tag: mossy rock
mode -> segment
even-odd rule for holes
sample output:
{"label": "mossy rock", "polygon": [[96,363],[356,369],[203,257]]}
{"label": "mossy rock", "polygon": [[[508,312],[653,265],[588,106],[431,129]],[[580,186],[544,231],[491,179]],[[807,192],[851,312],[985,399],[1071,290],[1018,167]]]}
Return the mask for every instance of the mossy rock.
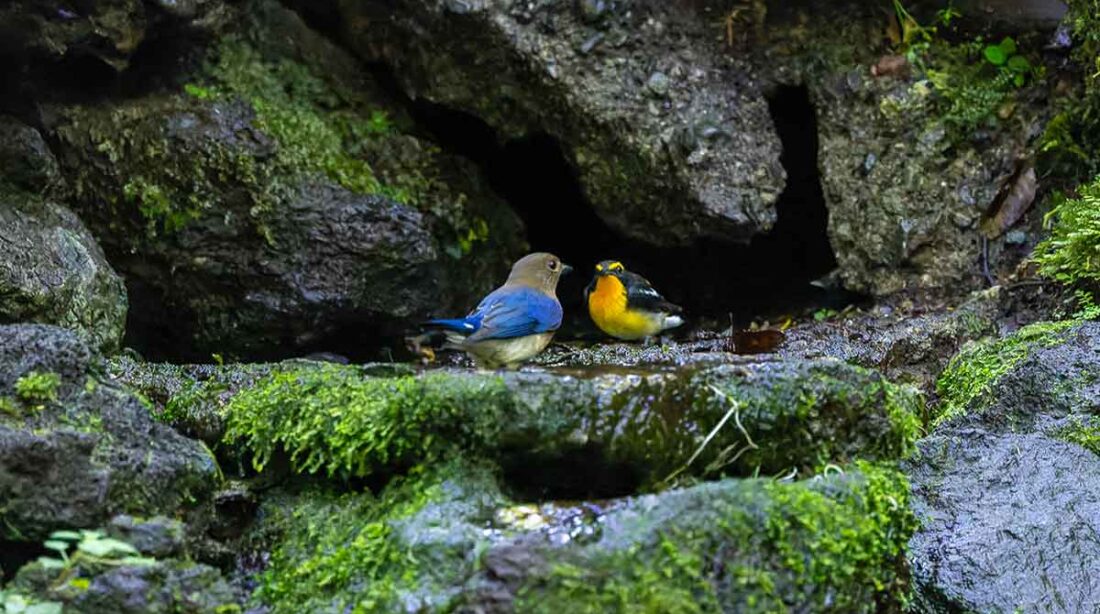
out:
{"label": "mossy rock", "polygon": [[419,468],[375,497],[367,493],[336,495],[310,490],[269,505],[262,530],[278,534],[269,568],[261,574],[257,599],[277,612],[401,611],[630,612],[767,612],[792,608],[807,612],[846,611],[898,611],[905,595],[904,546],[915,524],[906,504],[908,485],[896,470],[863,464],[815,480],[787,483],[764,479],[726,480],[642,497],[583,504],[514,506],[494,483],[492,472],[483,466],[449,462]]}
{"label": "mossy rock", "polygon": [[261,0],[239,6],[239,32],[188,52],[199,56],[186,71],[166,78],[171,85],[124,99],[52,106],[47,128],[70,186],[70,202],[101,240],[114,265],[128,277],[132,287],[134,339],[157,339],[139,350],[172,359],[208,360],[211,354],[259,359],[281,358],[320,346],[360,352],[376,351],[406,325],[443,310],[464,311],[505,274],[513,257],[525,250],[519,219],[478,181],[470,165],[409,133],[414,129],[393,102],[378,92],[354,61],[277,3]]}
{"label": "mossy rock", "polygon": [[1100,459],[1097,455],[1096,407],[1100,407],[1100,324],[1093,322],[1053,322],[1028,326],[1007,337],[967,348],[956,359],[940,381],[946,412],[904,466],[913,487],[914,510],[922,524],[909,545],[918,609],[929,612],[1047,611],[1085,611],[1100,600],[1100,592],[1088,579],[1100,561],[1100,550],[1092,537],[1100,524],[1094,502],[1100,498]]}
{"label": "mossy rock", "polygon": [[201,503],[214,489],[221,477],[217,464],[207,448],[154,421],[139,399],[102,379],[103,360],[73,333],[53,326],[34,325],[0,326],[0,457],[0,538],[21,541],[41,541],[53,530],[102,526],[113,514],[126,513],[137,515],[172,514]]}
{"label": "mossy rock", "polygon": [[[833,360],[764,362],[702,366],[680,372],[645,369],[578,375],[575,369],[495,375],[444,370],[419,373],[383,365],[360,367],[301,362],[239,369],[247,375],[231,375],[238,367],[224,366],[224,374],[182,386],[163,403],[183,425],[225,423],[224,449],[252,456],[258,469],[287,453],[293,470],[339,477],[383,475],[456,453],[495,460],[518,482],[561,495],[624,494],[686,476],[773,474],[812,470],[857,458],[891,460],[906,455],[919,433],[920,394],[894,385],[873,372]],[[144,379],[131,373],[130,382]]]}
{"label": "mossy rock", "polygon": [[66,570],[51,569],[39,562],[31,563],[20,569],[8,588],[32,596],[36,601],[56,604],[60,609],[55,611],[77,614],[97,614],[109,612],[116,614],[140,614],[178,612],[201,614],[232,614],[241,612],[235,592],[217,569],[203,564],[177,559],[154,560],[148,558],[142,563],[100,565],[92,563],[77,564]]}

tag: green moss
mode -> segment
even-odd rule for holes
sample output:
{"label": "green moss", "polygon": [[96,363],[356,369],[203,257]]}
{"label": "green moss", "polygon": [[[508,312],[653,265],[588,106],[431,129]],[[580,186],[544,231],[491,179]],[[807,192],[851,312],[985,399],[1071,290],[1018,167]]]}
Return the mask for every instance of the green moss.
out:
{"label": "green moss", "polygon": [[1092,182],[1079,186],[1077,198],[1063,198],[1049,214],[1048,219],[1053,222],[1050,235],[1037,245],[1032,257],[1038,265],[1041,274],[1078,289],[1082,308],[1087,311],[1091,305],[1094,313],[1100,290],[1100,177]]}
{"label": "green moss", "polygon": [[940,406],[933,424],[937,424],[964,414],[969,411],[979,410],[992,402],[992,389],[998,379],[1028,357],[1034,348],[1055,345],[1061,341],[1061,333],[1078,322],[1077,321],[1044,322],[1029,325],[1002,339],[991,340],[969,345],[953,358],[937,382],[937,392],[940,397]]}
{"label": "green moss", "polygon": [[[786,483],[762,480],[713,484],[683,492],[681,502],[671,495],[663,503],[684,508],[616,549],[614,542],[594,544],[576,553],[573,560],[558,561],[544,575],[537,575],[521,590],[517,612],[624,612],[655,613],[676,612],[776,612],[795,607],[809,611],[870,612],[899,607],[908,597],[904,571],[904,548],[917,523],[908,508],[908,482],[898,470],[858,463],[859,474],[815,482]],[[620,530],[631,531],[630,525],[644,516],[626,520]]]}
{"label": "green moss", "polygon": [[44,373],[36,371],[31,371],[18,379],[15,384],[15,391],[19,399],[29,404],[42,404],[55,402],[58,397],[58,391],[61,381],[59,374],[48,372]]}
{"label": "green moss", "polygon": [[[73,178],[76,195],[89,203],[89,215],[102,215],[117,226],[119,220],[133,219],[144,225],[144,238],[151,241],[175,233],[213,211],[221,216],[235,214],[251,217],[262,236],[269,236],[264,217],[277,201],[281,184],[275,180],[271,165],[258,161],[247,146],[229,139],[212,138],[198,132],[201,128],[216,129],[222,120],[216,118],[242,113],[223,100],[201,105],[181,97],[160,97],[133,101],[109,107],[75,108],[68,117],[70,124],[59,129],[60,135],[85,151],[94,152],[103,160],[89,160]],[[177,129],[172,136],[164,125],[165,117],[188,119],[172,126]],[[240,208],[230,212],[229,203]]]}
{"label": "green moss", "polygon": [[262,469],[277,449],[286,449],[296,469],[307,472],[325,471],[328,475],[369,475],[380,468],[413,465],[457,448],[476,449],[492,441],[513,405],[502,380],[496,377],[436,374],[419,377],[367,378],[356,368],[333,365],[319,367],[281,370],[234,397],[227,408],[227,429],[225,440],[230,445],[243,444],[253,452],[256,469]]}
{"label": "green moss", "polygon": [[0,396],[0,414],[6,414],[10,416],[18,416],[20,413],[18,403],[12,398],[4,396]]}
{"label": "green moss", "polygon": [[[445,542],[433,542],[429,534],[436,521],[458,526],[463,521],[457,517],[471,512],[466,501],[480,500],[487,504],[500,497],[489,471],[482,467],[454,461],[429,466],[420,465],[403,477],[392,481],[378,497],[365,493],[331,494],[311,491],[298,496],[293,506],[280,512],[283,538],[272,551],[270,564],[262,575],[256,597],[278,613],[331,612],[426,611],[428,605],[421,600],[440,593],[440,588],[453,586],[472,572],[474,543],[451,527]],[[426,514],[429,506],[451,505],[439,518],[418,525],[417,516]],[[411,530],[412,542],[404,538],[399,525],[410,523],[424,530]],[[417,602],[419,607],[401,607],[398,602]],[[470,527],[477,535],[479,528]]]}
{"label": "green moss", "polygon": [[360,118],[352,113],[334,114],[323,111],[320,105],[333,106],[341,103],[337,95],[322,80],[303,65],[284,59],[266,62],[255,49],[238,39],[228,38],[221,43],[216,52],[216,59],[207,70],[217,84],[203,89],[214,95],[224,93],[237,96],[249,102],[256,111],[256,125],[278,141],[277,163],[282,174],[312,172],[324,175],[348,189],[358,193],[377,193],[383,188],[366,161],[350,156],[346,150],[345,137],[359,137],[377,130],[380,122]]}
{"label": "green moss", "polygon": [[190,208],[177,208],[169,198],[167,190],[138,176],[130,179],[123,187],[123,195],[128,202],[137,204],[139,210],[149,225],[148,231],[152,235],[156,234],[158,226],[168,233],[173,233],[183,228],[186,224],[200,215],[202,207]]}
{"label": "green moss", "polygon": [[[709,370],[650,387],[631,388],[617,396],[610,410],[604,410],[593,420],[600,432],[589,431],[588,441],[597,441],[613,432],[612,455],[630,463],[645,458],[653,484],[670,484],[666,477],[684,467],[689,457],[696,456],[687,475],[708,477],[785,474],[794,471],[813,473],[827,466],[860,458],[891,460],[909,455],[921,433],[922,395],[915,389],[892,384],[878,373],[839,362],[827,361],[760,368],[749,375]],[[713,432],[715,436],[700,450],[703,435]]]}
{"label": "green moss", "polygon": [[1091,416],[1079,417],[1074,416],[1068,424],[1054,432],[1054,436],[1062,440],[1079,445],[1100,456],[1100,419]]}
{"label": "green moss", "polygon": [[[601,450],[608,464],[625,467],[646,489],[667,485],[677,476],[767,475],[817,469],[857,458],[892,460],[908,455],[920,433],[920,393],[888,383],[881,375],[835,361],[762,366],[749,372],[724,368],[706,368],[672,377],[547,380],[519,375],[505,377],[444,372],[390,377],[367,376],[359,368],[335,365],[284,367],[235,394],[217,414],[226,418],[226,448],[249,451],[258,470],[266,466],[275,452],[286,450],[296,471],[361,476],[413,465],[452,453],[499,458],[502,462],[549,463],[578,454],[578,445]],[[178,408],[200,405],[209,414],[210,403],[186,401],[204,391],[183,391]]]}

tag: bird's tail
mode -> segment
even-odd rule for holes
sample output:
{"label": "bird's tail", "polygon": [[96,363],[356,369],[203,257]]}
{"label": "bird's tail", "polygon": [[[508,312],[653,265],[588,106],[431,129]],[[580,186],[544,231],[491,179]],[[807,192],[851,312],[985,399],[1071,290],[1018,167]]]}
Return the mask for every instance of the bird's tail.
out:
{"label": "bird's tail", "polygon": [[439,319],[429,320],[423,324],[427,327],[441,329],[463,334],[471,334],[476,331],[477,327],[466,319]]}
{"label": "bird's tail", "polygon": [[441,331],[445,337],[445,341],[442,347],[452,349],[460,349],[466,338],[477,330],[477,326],[472,322],[467,319],[436,319],[425,322],[423,325],[427,328]]}

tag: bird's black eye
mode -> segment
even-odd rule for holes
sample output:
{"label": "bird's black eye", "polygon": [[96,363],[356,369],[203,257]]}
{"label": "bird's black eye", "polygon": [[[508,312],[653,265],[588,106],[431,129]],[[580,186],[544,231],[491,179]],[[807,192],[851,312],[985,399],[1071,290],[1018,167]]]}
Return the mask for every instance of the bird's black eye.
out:
{"label": "bird's black eye", "polygon": [[549,269],[553,271],[558,269],[558,262],[553,260],[551,260],[548,264]]}

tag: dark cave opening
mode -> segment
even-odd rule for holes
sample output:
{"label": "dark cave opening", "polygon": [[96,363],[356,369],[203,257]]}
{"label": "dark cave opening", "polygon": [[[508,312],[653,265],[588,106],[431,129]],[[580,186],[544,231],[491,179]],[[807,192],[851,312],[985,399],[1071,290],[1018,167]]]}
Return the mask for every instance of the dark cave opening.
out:
{"label": "dark cave opening", "polygon": [[40,557],[53,554],[38,542],[17,541],[9,540],[0,540],[0,583],[6,583],[13,579],[17,570]]}
{"label": "dark cave opening", "polygon": [[562,337],[592,330],[583,306],[583,287],[589,283],[591,267],[600,260],[614,258],[649,278],[667,298],[683,306],[689,315],[725,323],[729,319],[743,325],[756,317],[792,313],[816,307],[840,308],[859,298],[834,289],[825,289],[809,283],[833,270],[837,264],[827,237],[827,211],[818,171],[816,118],[807,88],[796,86],[778,87],[769,98],[769,107],[783,146],[782,162],[788,174],[787,186],[777,202],[778,221],[768,234],[756,237],[749,245],[703,240],[687,247],[661,248],[626,238],[605,224],[586,201],[580,182],[556,139],[542,132],[500,144],[493,129],[475,116],[424,101],[406,101],[412,115],[442,147],[474,160],[486,174],[491,186],[516,210],[526,224],[528,240],[533,250],[554,252],[577,271],[563,280],[558,292],[568,316]]}

